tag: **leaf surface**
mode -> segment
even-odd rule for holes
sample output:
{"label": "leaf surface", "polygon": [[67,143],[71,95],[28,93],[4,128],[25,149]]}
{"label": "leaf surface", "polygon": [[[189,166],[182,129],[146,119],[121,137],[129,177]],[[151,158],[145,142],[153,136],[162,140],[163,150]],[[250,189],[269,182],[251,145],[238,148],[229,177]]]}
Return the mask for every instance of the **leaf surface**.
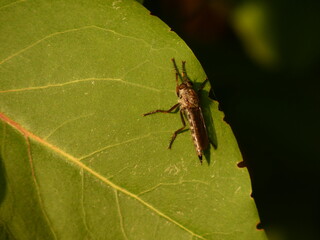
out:
{"label": "leaf surface", "polygon": [[142,114],[159,108],[167,109],[176,103],[174,71],[170,59],[174,56],[178,63],[185,59],[189,77],[198,85],[206,78],[201,66],[185,43],[162,22],[148,13],[140,4],[134,1],[39,1],[8,2],[0,6],[1,42],[0,60],[1,144],[1,171],[0,214],[1,228],[5,238],[24,239],[265,239],[265,233],[255,229],[259,219],[251,193],[250,180],[246,169],[236,167],[242,160],[236,141],[229,126],[223,120],[223,113],[218,110],[218,104],[207,97],[208,87],[202,92],[203,109],[211,135],[219,145],[217,149],[212,148],[206,153],[207,161],[201,166],[198,160],[188,131],[179,135],[173,145],[172,151],[167,149],[171,134],[182,126],[178,114],[158,114],[143,118]]}

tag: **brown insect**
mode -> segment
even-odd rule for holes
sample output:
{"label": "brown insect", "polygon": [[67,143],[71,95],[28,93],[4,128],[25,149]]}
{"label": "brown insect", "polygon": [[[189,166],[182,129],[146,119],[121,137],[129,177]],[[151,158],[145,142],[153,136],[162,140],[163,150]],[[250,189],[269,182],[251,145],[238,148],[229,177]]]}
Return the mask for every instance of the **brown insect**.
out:
{"label": "brown insect", "polygon": [[[172,60],[176,74],[176,93],[179,98],[178,103],[173,106],[168,110],[157,110],[144,114],[144,116],[160,112],[161,113],[169,113],[179,107],[181,120],[183,125],[182,127],[175,131],[172,137],[168,148],[171,149],[171,147],[178,134],[182,132],[185,129],[186,125],[184,118],[185,116],[189,123],[191,133],[197,154],[200,161],[202,164],[202,157],[203,151],[207,148],[209,144],[209,140],[205,123],[200,105],[198,94],[204,87],[208,80],[207,78],[201,85],[200,87],[196,92],[193,88],[193,84],[188,77],[186,72],[185,65],[185,61],[182,61],[182,74],[181,76],[177,66],[174,57],[170,60]],[[180,78],[183,83],[179,84],[179,78]]]}

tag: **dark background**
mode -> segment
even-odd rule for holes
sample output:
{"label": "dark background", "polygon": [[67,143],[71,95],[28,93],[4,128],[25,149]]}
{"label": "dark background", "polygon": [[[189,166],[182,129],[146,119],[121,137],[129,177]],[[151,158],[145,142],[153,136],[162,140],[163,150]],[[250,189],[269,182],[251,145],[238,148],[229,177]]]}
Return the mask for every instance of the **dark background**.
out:
{"label": "dark background", "polygon": [[169,25],[192,49],[206,71],[221,109],[226,115],[226,120],[231,126],[237,139],[252,180],[253,196],[257,205],[261,221],[258,227],[265,229],[270,240],[313,239],[320,239],[320,209],[319,205],[320,181],[320,143],[319,139],[320,111],[320,1],[268,0],[263,1],[243,0],[239,1],[231,0],[147,0],[143,3],[151,12]]}

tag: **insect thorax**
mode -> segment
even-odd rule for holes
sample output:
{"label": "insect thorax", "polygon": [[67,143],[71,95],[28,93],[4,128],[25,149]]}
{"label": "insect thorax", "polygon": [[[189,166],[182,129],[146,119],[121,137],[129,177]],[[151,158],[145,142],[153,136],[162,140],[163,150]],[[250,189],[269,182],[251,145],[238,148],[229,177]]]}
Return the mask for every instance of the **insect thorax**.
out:
{"label": "insect thorax", "polygon": [[180,104],[180,108],[181,110],[189,108],[195,108],[199,107],[199,99],[195,90],[186,86],[182,84],[179,87],[178,95],[180,99],[178,101]]}

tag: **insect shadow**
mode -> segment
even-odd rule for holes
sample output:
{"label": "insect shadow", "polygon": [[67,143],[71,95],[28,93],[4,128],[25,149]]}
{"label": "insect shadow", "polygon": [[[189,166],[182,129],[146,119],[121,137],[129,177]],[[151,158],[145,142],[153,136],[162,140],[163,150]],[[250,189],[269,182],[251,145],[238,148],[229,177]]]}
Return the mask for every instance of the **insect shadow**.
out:
{"label": "insect shadow", "polygon": [[[209,93],[211,90],[210,88],[210,91],[204,90],[198,92],[199,96],[203,113],[204,119],[207,129],[209,141],[212,146],[216,151],[218,148],[218,141],[215,127],[214,120],[212,116],[211,108],[213,101],[212,97],[211,99]],[[204,150],[204,155],[209,166],[211,162],[211,148],[208,147],[208,148]],[[200,87],[202,83],[196,82],[194,83],[196,90]],[[209,97],[209,102],[208,100]]]}

